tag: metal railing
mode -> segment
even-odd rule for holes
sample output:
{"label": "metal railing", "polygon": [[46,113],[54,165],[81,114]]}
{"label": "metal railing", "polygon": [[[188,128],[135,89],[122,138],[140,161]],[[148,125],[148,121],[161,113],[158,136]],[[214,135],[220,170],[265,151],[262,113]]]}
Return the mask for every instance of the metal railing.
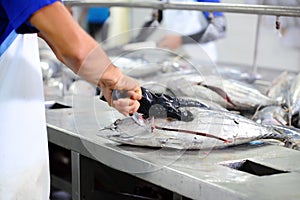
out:
{"label": "metal railing", "polygon": [[166,9],[174,9],[179,10],[177,9],[188,10],[198,10],[203,11],[214,12],[218,11],[218,12],[241,13],[247,14],[266,15],[284,16],[295,17],[300,17],[300,6],[285,6],[263,5],[242,4],[224,3],[218,3],[196,2],[172,2],[166,1],[168,2],[154,1],[153,2],[147,1],[117,1],[109,0],[111,1],[91,0],[64,0],[64,5],[77,6],[95,6],[118,7],[143,8],[149,8],[165,10]]}

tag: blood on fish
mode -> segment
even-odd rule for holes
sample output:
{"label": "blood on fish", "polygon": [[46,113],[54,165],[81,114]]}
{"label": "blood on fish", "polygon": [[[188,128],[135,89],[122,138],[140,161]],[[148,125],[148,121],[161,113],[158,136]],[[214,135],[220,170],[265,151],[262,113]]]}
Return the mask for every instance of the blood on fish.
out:
{"label": "blood on fish", "polygon": [[152,128],[160,130],[170,131],[183,132],[185,133],[198,135],[208,137],[217,139],[225,142],[226,143],[230,142],[229,141],[220,137],[216,136],[206,133],[205,133],[194,131],[189,130],[177,129],[162,127],[154,125]]}

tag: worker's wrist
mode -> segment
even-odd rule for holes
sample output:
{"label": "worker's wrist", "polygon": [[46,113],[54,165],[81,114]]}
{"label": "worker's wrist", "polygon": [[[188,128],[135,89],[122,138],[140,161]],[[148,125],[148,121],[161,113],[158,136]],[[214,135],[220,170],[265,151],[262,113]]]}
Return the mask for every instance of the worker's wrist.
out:
{"label": "worker's wrist", "polygon": [[[104,73],[108,74],[113,68],[112,64],[110,60],[105,53],[100,47],[99,45],[92,49],[91,51],[86,57],[82,63],[78,71],[77,72],[78,75],[87,81],[94,85],[99,85],[100,80]],[[105,75],[106,78],[110,75]]]}
{"label": "worker's wrist", "polygon": [[[121,71],[115,66],[112,64],[110,64],[104,71],[101,77],[100,78],[100,82],[98,84],[103,84],[108,87],[113,89],[118,82],[122,76],[123,75]],[[99,86],[101,85],[97,85]]]}

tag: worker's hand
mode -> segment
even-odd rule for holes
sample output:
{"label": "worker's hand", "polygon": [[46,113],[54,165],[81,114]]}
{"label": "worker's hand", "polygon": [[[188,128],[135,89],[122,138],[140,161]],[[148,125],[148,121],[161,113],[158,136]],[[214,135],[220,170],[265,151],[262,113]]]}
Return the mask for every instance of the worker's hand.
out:
{"label": "worker's hand", "polygon": [[114,100],[112,104],[112,108],[113,107],[119,111],[122,114],[126,116],[130,116],[128,115],[131,114],[135,112],[139,109],[140,105],[140,103],[138,101],[127,98],[121,98],[123,99]]}
{"label": "worker's hand", "polygon": [[165,48],[172,50],[174,50],[180,47],[182,43],[182,39],[180,35],[168,35],[164,36],[160,41],[159,40],[158,47]]}
{"label": "worker's hand", "polygon": [[[141,93],[141,88],[139,83],[135,80],[123,74],[119,69],[112,65],[110,65],[105,71],[101,77],[99,84],[101,88],[101,91],[109,105],[117,109],[118,111],[126,116],[137,111],[140,105],[138,101],[142,98]],[[127,91],[127,97],[116,100],[112,100],[112,90]]]}

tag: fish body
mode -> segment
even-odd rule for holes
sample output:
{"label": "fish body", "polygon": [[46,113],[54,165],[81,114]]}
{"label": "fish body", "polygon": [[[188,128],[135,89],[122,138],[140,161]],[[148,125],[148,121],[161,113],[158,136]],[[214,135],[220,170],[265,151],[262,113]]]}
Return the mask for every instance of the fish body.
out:
{"label": "fish body", "polygon": [[158,147],[162,148],[163,147],[179,149],[208,149],[223,148],[247,143],[253,141],[263,139],[274,139],[282,141],[287,141],[288,137],[279,133],[268,127],[263,126],[245,117],[232,113],[196,108],[191,108],[190,111],[194,116],[194,121],[186,122],[175,120],[170,120],[165,118],[159,119],[147,119],[145,123],[149,125],[142,126],[129,117],[121,120],[117,120],[115,123],[99,132],[99,136],[104,137],[122,144],[128,144],[138,146]]}
{"label": "fish body", "polygon": [[300,107],[300,72],[292,81],[290,87],[288,91],[287,98],[287,105],[290,111],[290,114],[293,115],[297,113],[299,113]]}
{"label": "fish body", "polygon": [[251,118],[255,121],[262,124],[279,125],[287,125],[288,123],[288,114],[285,109],[284,109],[280,106],[270,106],[263,108],[255,113],[253,117]]}
{"label": "fish body", "polygon": [[265,95],[257,89],[253,85],[242,82],[230,79],[223,79],[219,77],[215,76],[202,77],[198,76],[200,81],[196,82],[197,75],[192,76],[190,75],[185,77],[183,76],[167,84],[167,89],[168,88],[178,95],[196,98],[200,98],[212,101],[226,108],[231,110],[248,111],[252,111],[259,107],[263,107],[271,105],[279,105],[278,101]]}
{"label": "fish body", "polygon": [[227,79],[223,79],[223,88],[225,92],[230,100],[234,105],[236,110],[253,110],[257,108],[258,107],[263,107],[271,105],[276,105],[278,104],[277,100],[271,98],[267,96],[262,93],[257,89],[251,85],[239,81]]}
{"label": "fish body", "polygon": [[[220,110],[218,111],[230,112],[227,109],[220,105],[212,101],[204,99],[197,97],[198,98],[184,97],[178,97],[178,98],[181,102],[185,102],[186,103],[181,103],[181,107],[193,107],[204,108],[212,110]],[[193,106],[193,102],[197,102],[195,103],[195,106]],[[198,104],[203,105],[201,106],[197,106]]]}
{"label": "fish body", "polygon": [[275,99],[282,104],[286,103],[286,97],[289,90],[291,78],[291,74],[290,76],[286,70],[285,72],[281,73],[278,77],[273,80],[270,87],[267,90],[266,95],[271,98],[274,99]]}
{"label": "fish body", "polygon": [[[171,92],[175,94],[178,96],[189,97],[197,99],[202,99],[216,103],[220,105],[225,108],[232,108],[233,106],[230,102],[226,101],[228,100],[222,96],[211,89],[204,86],[200,84],[202,82],[197,81],[197,78],[198,77],[188,75],[190,76],[188,76],[183,77],[183,76],[168,82],[167,85],[168,90],[173,91]],[[199,78],[198,79],[199,80],[203,81],[203,79]]]}

